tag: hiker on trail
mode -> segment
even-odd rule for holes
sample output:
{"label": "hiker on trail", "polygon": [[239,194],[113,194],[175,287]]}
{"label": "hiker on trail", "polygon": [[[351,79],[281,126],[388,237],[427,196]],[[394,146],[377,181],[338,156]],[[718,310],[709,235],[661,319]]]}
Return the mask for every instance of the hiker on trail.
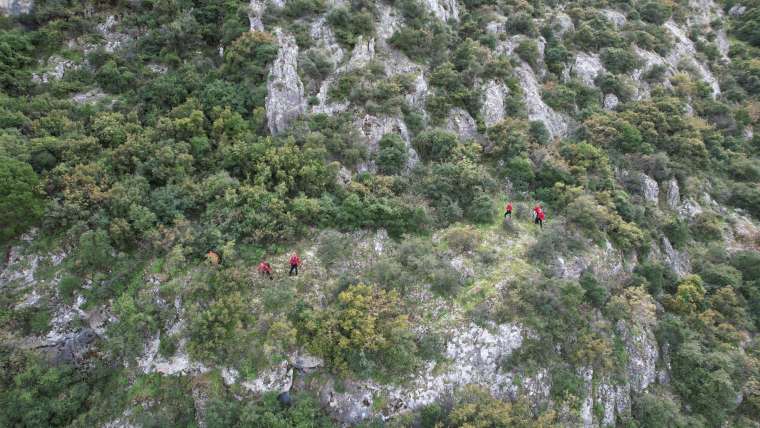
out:
{"label": "hiker on trail", "polygon": [[301,261],[296,252],[293,252],[290,258],[290,269],[289,276],[291,276],[295,274],[297,277],[298,273],[298,268],[301,263]]}
{"label": "hiker on trail", "polygon": [[504,217],[505,219],[508,215],[511,220],[512,214],[512,209],[513,207],[511,202],[508,202],[505,208],[505,212]]}
{"label": "hiker on trail", "polygon": [[545,214],[542,209],[538,204],[534,209],[535,213],[535,221],[534,219],[535,224],[538,224],[542,229],[543,225],[543,221],[545,220]]}
{"label": "hiker on trail", "polygon": [[268,276],[271,281],[273,279],[272,272],[271,264],[265,261],[261,261],[257,269],[260,274]]}

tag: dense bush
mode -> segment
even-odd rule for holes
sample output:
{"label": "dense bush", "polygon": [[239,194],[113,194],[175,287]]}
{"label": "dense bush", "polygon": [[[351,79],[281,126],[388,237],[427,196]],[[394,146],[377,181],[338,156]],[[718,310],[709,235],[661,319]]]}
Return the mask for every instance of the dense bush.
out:
{"label": "dense bush", "polygon": [[640,61],[636,54],[631,49],[619,48],[611,48],[613,47],[602,50],[600,57],[607,70],[616,74],[623,74],[628,73],[635,69],[640,65]]}
{"label": "dense bush", "polygon": [[670,18],[672,11],[672,7],[670,4],[661,2],[649,1],[640,5],[638,9],[642,19],[653,24],[661,25]]}
{"label": "dense bush", "polygon": [[40,193],[38,176],[29,164],[5,157],[0,156],[0,243],[14,237],[25,230],[39,220],[43,213],[43,203]]}
{"label": "dense bush", "polygon": [[328,359],[335,370],[342,371],[349,371],[365,376],[374,372],[389,374],[403,374],[415,367],[417,347],[407,317],[402,311],[398,294],[394,291],[387,292],[368,285],[359,284],[352,286],[340,293],[334,307],[314,313],[308,312],[301,314],[303,327],[308,335],[307,341],[311,350]]}
{"label": "dense bush", "polygon": [[327,14],[327,21],[333,29],[338,40],[342,43],[349,46],[354,46],[360,36],[370,36],[374,31],[374,20],[371,13],[365,10],[353,10],[346,7],[335,7]]}

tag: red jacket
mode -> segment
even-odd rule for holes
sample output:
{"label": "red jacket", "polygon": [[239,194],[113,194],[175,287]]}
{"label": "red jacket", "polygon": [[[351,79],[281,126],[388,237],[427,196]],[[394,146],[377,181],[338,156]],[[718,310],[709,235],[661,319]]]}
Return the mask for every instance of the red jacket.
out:
{"label": "red jacket", "polygon": [[293,255],[290,259],[290,265],[293,266],[299,266],[301,262],[300,258],[296,255]]}
{"label": "red jacket", "polygon": [[508,211],[512,211],[512,207],[513,208],[511,203],[508,203],[505,210]]}
{"label": "red jacket", "polygon": [[265,262],[261,262],[258,267],[258,271],[261,273],[271,273],[272,271],[271,265],[269,263]]}
{"label": "red jacket", "polygon": [[537,213],[539,220],[544,221],[545,217],[545,213],[541,210],[540,209]]}

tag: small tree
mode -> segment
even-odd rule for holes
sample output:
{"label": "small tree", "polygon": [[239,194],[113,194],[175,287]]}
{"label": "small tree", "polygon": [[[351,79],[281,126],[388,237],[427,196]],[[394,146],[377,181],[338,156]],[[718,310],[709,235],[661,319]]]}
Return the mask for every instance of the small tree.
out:
{"label": "small tree", "polygon": [[397,134],[385,134],[379,142],[379,148],[377,156],[377,165],[380,172],[389,175],[396,175],[402,172],[408,157],[406,146],[403,140]]}
{"label": "small tree", "polygon": [[17,235],[36,222],[43,213],[43,203],[37,188],[39,181],[37,175],[29,164],[5,157],[0,157],[0,242],[3,242]]}

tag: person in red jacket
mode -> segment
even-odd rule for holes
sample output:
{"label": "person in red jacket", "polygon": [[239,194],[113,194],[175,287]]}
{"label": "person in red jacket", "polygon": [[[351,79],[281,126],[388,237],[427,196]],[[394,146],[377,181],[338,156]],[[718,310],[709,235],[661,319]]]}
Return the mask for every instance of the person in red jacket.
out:
{"label": "person in red jacket", "polygon": [[293,252],[290,258],[290,269],[289,276],[291,276],[295,274],[297,277],[298,273],[298,268],[301,263],[301,261],[296,252]]}
{"label": "person in red jacket", "polygon": [[536,223],[542,228],[544,220],[545,220],[545,214],[541,208],[542,207],[537,207],[539,208],[537,212],[536,213]]}
{"label": "person in red jacket", "polygon": [[271,264],[265,261],[261,261],[257,269],[260,274],[268,276],[271,281],[273,279],[272,272]]}
{"label": "person in red jacket", "polygon": [[505,207],[505,212],[504,217],[505,219],[508,215],[511,220],[512,214],[512,209],[513,207],[511,202],[508,202],[506,206]]}

